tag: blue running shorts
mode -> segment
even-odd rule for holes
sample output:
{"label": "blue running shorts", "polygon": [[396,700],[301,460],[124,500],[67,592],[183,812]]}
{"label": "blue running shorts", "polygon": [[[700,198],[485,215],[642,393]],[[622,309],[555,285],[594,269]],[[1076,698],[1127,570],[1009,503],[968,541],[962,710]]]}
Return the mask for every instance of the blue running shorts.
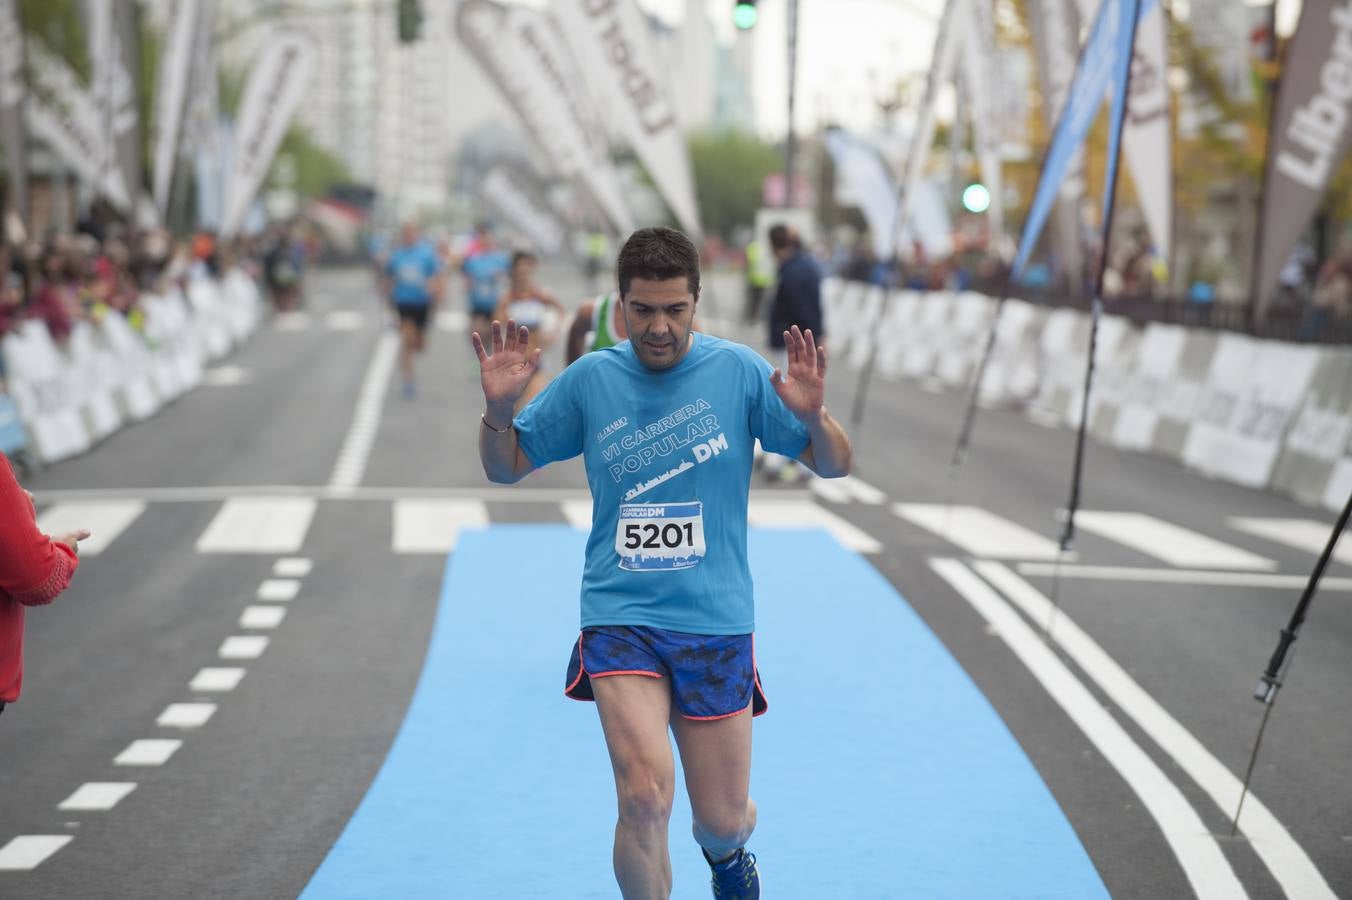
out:
{"label": "blue running shorts", "polygon": [[573,649],[566,676],[565,695],[575,700],[594,701],[591,679],[623,674],[670,679],[673,702],[683,718],[694,720],[714,720],[737,715],[751,705],[754,716],[762,715],[768,707],[755,663],[753,635],[708,635],[690,634],[644,626],[596,626],[583,629]]}

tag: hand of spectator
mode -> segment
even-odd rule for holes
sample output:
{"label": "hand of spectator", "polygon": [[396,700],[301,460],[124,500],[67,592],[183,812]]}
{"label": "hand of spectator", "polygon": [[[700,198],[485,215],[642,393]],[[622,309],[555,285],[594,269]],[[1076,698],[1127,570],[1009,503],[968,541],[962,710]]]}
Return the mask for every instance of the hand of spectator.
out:
{"label": "hand of spectator", "polygon": [[82,528],[72,532],[53,537],[54,541],[67,545],[72,551],[78,555],[78,541],[87,539],[91,536],[91,532],[87,529]]}

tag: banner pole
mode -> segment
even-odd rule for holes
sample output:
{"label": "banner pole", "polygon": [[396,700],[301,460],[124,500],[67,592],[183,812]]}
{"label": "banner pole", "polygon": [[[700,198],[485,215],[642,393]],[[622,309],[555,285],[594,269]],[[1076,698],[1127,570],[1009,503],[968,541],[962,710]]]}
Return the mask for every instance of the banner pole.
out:
{"label": "banner pole", "polygon": [[1352,491],[1348,498],[1287,626],[1281,630],[1278,643],[1254,693],[1254,698],[1266,706],[1251,753],[1236,811],[1232,819],[1231,836],[1237,835],[1239,817],[1250,786],[1251,778],[1265,730],[1279,691],[1294,655],[1293,646],[1298,637],[1315,592],[1338,541],[1352,516]]}
{"label": "banner pole", "polygon": [[[1119,138],[1114,149],[1111,172],[1112,182],[1106,186],[1106,199],[1091,311],[1091,322],[1089,346],[1071,486],[1064,529],[1059,542],[1062,551],[1069,551],[1074,538],[1074,518],[1079,505],[1083,476],[1084,450],[1089,418],[1089,403],[1096,367],[1095,361],[1098,331],[1102,310],[1103,283],[1109,255],[1109,243],[1116,205],[1117,184],[1121,151],[1120,135],[1126,113],[1131,84],[1131,65],[1126,65],[1120,107],[1116,112],[1119,120],[1112,125]],[[1130,0],[1126,4],[1131,14],[1129,50],[1135,46],[1135,38],[1139,15],[1140,0]]]}

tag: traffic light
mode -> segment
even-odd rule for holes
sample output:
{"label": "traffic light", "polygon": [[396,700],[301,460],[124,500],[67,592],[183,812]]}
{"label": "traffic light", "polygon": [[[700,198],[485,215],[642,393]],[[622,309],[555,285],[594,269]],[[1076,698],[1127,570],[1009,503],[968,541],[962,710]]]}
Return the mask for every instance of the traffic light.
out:
{"label": "traffic light", "polygon": [[740,30],[748,30],[754,27],[758,19],[757,0],[738,0],[734,4],[733,17],[734,25]]}
{"label": "traffic light", "polygon": [[412,43],[418,40],[423,19],[423,15],[420,0],[398,0],[397,7],[398,35],[401,43]]}
{"label": "traffic light", "polygon": [[974,213],[983,213],[988,209],[991,203],[991,193],[982,183],[971,183],[963,191],[961,198],[962,205],[968,211]]}

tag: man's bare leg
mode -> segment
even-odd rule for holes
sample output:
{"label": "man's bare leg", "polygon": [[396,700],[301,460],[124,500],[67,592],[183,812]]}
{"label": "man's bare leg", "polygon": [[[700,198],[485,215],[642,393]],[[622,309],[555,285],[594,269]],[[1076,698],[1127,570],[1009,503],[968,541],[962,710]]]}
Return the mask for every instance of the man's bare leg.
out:
{"label": "man's bare leg", "polygon": [[624,900],[665,900],[671,895],[672,877],[668,845],[668,824],[674,795],[674,764],[667,732],[670,709],[670,687],[667,679],[635,675],[594,676],[591,681],[614,772],[618,805],[618,820],[615,831],[614,868]]}
{"label": "man's bare leg", "polygon": [[693,831],[696,841],[716,860],[720,860],[746,844],[756,824],[756,806],[749,796],[749,786],[752,740],[752,716],[749,708],[738,715],[710,721],[688,720],[672,709],[671,726],[676,738],[692,808]]}

